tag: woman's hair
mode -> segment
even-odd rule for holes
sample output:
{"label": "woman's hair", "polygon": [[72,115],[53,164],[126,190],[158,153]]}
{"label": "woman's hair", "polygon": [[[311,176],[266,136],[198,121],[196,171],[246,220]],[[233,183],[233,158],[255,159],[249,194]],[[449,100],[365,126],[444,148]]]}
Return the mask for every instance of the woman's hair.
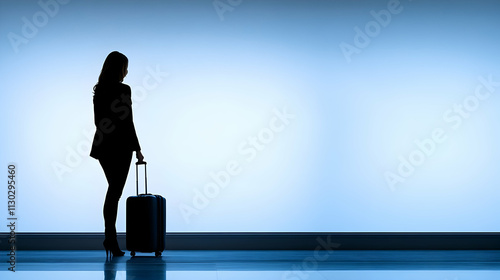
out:
{"label": "woman's hair", "polygon": [[123,54],[117,51],[114,51],[109,54],[105,60],[100,74],[98,79],[98,83],[94,87],[94,92],[98,84],[104,84],[111,83],[122,82],[125,76],[128,65],[128,61],[127,57]]}

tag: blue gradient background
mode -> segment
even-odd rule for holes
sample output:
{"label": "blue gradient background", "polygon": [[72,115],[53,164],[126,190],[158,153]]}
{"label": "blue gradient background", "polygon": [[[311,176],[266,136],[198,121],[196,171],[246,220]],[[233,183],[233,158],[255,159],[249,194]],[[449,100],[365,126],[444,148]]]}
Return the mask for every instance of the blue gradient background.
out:
{"label": "blue gradient background", "polygon": [[[0,1],[0,74],[2,78],[1,111],[2,151],[0,158],[4,168],[12,161],[18,165],[17,231],[26,232],[95,232],[103,230],[102,206],[107,184],[98,162],[87,155],[93,130],[92,90],[106,55],[115,49],[129,57],[129,73],[124,82],[132,86],[135,124],[148,166],[149,191],[167,197],[167,230],[171,232],[208,231],[338,231],[500,231],[499,190],[499,87],[456,130],[443,120],[443,113],[473,94],[481,75],[499,81],[499,1],[460,1],[400,0],[401,10],[348,64],[339,46],[343,42],[353,44],[356,26],[363,29],[373,18],[369,11],[386,9],[388,1],[245,1],[219,17],[211,1],[72,1],[59,7],[59,11],[15,52],[7,36],[11,32],[21,35],[24,16],[32,22],[33,15],[43,10],[37,1]],[[435,128],[443,128],[448,139],[404,182],[391,191],[385,180],[385,171],[397,172],[400,156],[407,157],[416,147],[414,140],[428,138]],[[187,221],[181,213],[180,205],[192,205],[194,194],[212,180],[209,173],[223,170],[230,160],[238,161],[242,171],[202,209]],[[237,150],[240,144],[269,126],[275,108],[285,109],[296,117],[250,161]],[[117,231],[125,231],[125,198],[136,193],[133,165],[120,204]],[[58,176],[54,164],[66,165],[71,171]],[[5,190],[0,215],[7,220]],[[155,70],[168,74],[155,79],[148,78]],[[144,91],[145,80],[155,84]]]}

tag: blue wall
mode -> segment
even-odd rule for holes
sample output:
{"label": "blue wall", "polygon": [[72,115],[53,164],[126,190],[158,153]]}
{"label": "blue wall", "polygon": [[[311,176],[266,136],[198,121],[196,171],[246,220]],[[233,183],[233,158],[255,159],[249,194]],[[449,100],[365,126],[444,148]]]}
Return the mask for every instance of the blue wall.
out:
{"label": "blue wall", "polygon": [[[18,171],[17,200],[18,231],[32,232],[59,231],[92,232],[103,231],[102,206],[107,184],[98,162],[87,155],[93,133],[92,89],[107,54],[116,49],[129,57],[129,73],[124,82],[132,87],[135,124],[148,166],[149,191],[167,197],[167,231],[500,231],[498,209],[500,148],[499,115],[500,96],[498,1],[432,1],[428,0],[340,1],[251,1],[241,0],[201,1],[40,1],[0,1],[0,74],[2,78],[1,164],[16,163]],[[133,166],[120,205],[118,231],[125,230],[125,198],[136,193]],[[6,221],[8,211],[0,211]]]}

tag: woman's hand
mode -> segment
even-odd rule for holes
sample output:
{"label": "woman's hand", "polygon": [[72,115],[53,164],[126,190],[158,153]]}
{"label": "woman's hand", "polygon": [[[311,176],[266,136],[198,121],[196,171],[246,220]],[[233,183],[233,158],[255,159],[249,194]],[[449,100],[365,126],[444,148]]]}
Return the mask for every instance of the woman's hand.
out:
{"label": "woman's hand", "polygon": [[136,157],[139,163],[142,163],[144,159],[144,157],[141,151],[142,150],[138,150],[137,152],[136,150]]}

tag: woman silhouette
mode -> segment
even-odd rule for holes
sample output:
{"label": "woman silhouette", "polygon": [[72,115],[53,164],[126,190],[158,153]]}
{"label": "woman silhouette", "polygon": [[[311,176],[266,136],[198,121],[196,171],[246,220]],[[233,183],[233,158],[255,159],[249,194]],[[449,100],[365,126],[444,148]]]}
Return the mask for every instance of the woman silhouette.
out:
{"label": "woman silhouette", "polygon": [[94,106],[94,120],[96,127],[96,131],[93,141],[90,156],[98,160],[103,170],[108,183],[108,187],[103,209],[105,228],[105,239],[103,243],[108,257],[108,250],[115,256],[123,256],[124,252],[120,250],[117,240],[116,231],[116,222],[118,206],[118,202],[122,194],[129,170],[134,150],[139,163],[143,161],[143,157],[133,122],[132,112],[131,91],[130,87],[122,82],[128,71],[128,58],[121,53],[114,51],[109,54],[104,62],[98,81],[94,88],[93,102]]}

